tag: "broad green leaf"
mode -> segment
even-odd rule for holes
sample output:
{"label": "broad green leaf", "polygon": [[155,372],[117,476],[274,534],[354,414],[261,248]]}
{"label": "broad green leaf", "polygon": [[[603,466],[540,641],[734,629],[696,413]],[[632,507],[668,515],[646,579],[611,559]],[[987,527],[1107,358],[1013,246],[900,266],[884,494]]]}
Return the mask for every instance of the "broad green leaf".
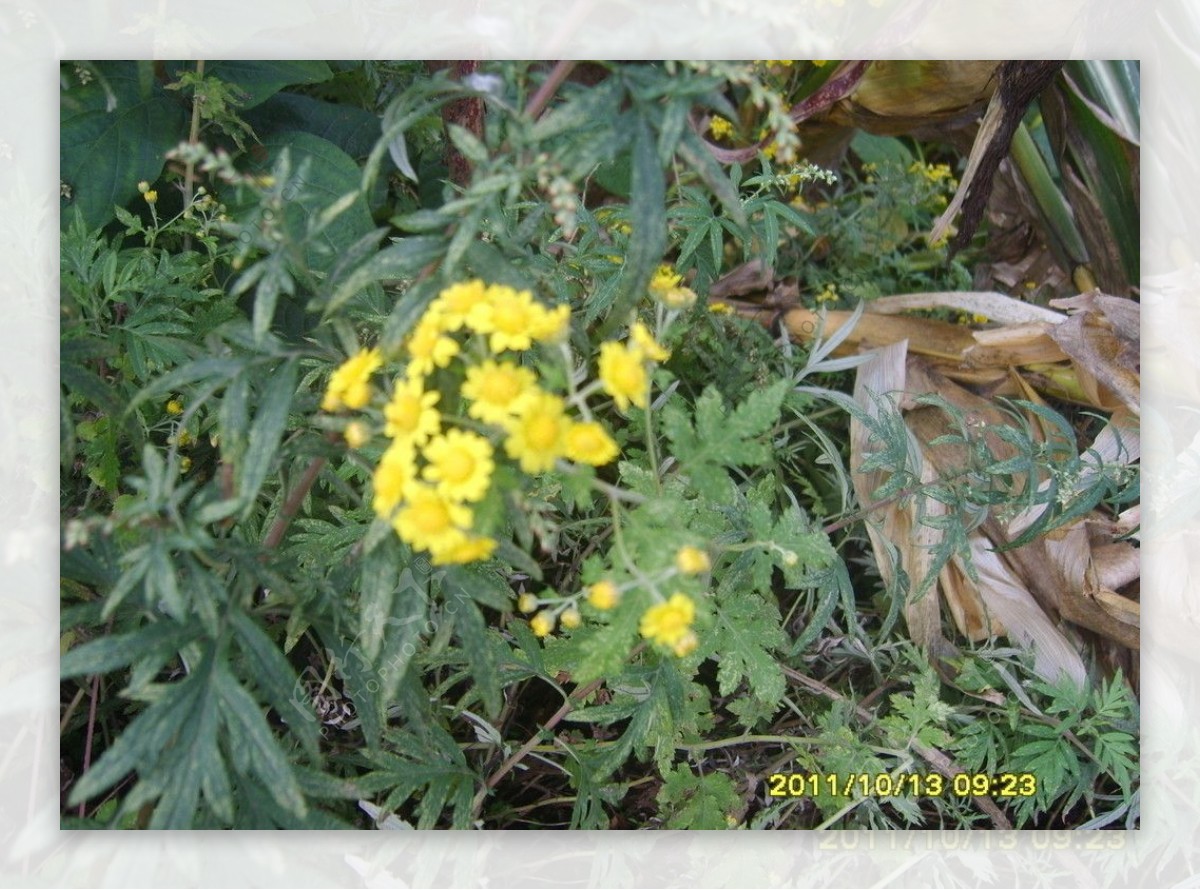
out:
{"label": "broad green leaf", "polygon": [[[341,149],[327,140],[304,131],[284,131],[264,138],[262,143],[267,152],[265,162],[260,166],[265,172],[270,170],[286,149],[289,156],[291,175],[284,187],[286,225],[290,236],[297,241],[305,241],[309,227],[330,204],[348,194],[361,191],[362,173],[357,163]],[[375,228],[365,199],[360,192],[349,207],[307,241],[305,260],[308,267],[318,272],[325,272],[334,265],[340,253]]]}
{"label": "broad green leaf", "polygon": [[114,206],[123,206],[136,197],[140,181],[154,182],[164,167],[166,152],[186,138],[188,122],[185,106],[153,82],[148,90],[142,88],[135,63],[101,63],[104,76],[113,89],[116,106],[109,111],[94,101],[73,104],[64,97],[60,131],[60,178],[71,190],[71,199],[64,199],[60,220],[64,228],[71,220],[71,208],[77,208],[88,227],[99,227],[113,218]]}
{"label": "broad green leaf", "polygon": [[331,102],[296,93],[277,93],[244,115],[245,119],[262,138],[281,131],[304,131],[334,144],[352,158],[362,158],[367,156],[381,135],[381,120],[379,115],[353,105]]}

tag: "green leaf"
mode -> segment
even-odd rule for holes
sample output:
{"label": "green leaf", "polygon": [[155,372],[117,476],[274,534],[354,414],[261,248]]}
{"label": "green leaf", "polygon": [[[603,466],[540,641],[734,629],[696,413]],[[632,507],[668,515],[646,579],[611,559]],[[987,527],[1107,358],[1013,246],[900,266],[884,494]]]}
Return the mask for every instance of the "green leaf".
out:
{"label": "green leaf", "polygon": [[252,617],[234,608],[227,615],[247,662],[246,667],[267,700],[313,757],[317,755],[319,730],[307,696],[303,693],[298,676],[275,642],[262,630]]}
{"label": "green leaf", "polygon": [[786,641],[777,607],[763,598],[745,591],[736,591],[726,601],[718,603],[716,609],[717,622],[712,631],[711,649],[719,661],[717,676],[718,688],[722,695],[734,694],[744,679],[755,698],[774,705],[780,702],[786,690],[785,679],[778,661],[773,652],[783,646]]}
{"label": "green leaf", "polygon": [[[77,208],[88,227],[102,226],[113,218],[114,206],[123,206],[138,195],[137,185],[141,181],[154,182],[164,167],[166,152],[186,138],[188,122],[184,106],[156,85],[146,92],[141,89],[136,65],[129,63],[109,63],[103,69],[116,98],[116,105],[111,111],[85,104],[73,105],[64,99],[60,131],[60,179],[72,189],[72,197],[64,202],[63,209]],[[72,214],[64,212],[59,216],[63,228],[69,223]]]}
{"label": "green leaf", "polygon": [[296,93],[278,93],[245,114],[244,118],[260,136],[266,137],[281,131],[303,131],[326,140],[338,147],[352,158],[362,158],[367,156],[381,135],[381,118],[365,109],[351,105],[331,102]]}
{"label": "green leaf", "polygon": [[748,225],[746,214],[736,189],[725,171],[703,144],[699,137],[692,130],[688,129],[683,132],[678,148],[680,156],[697,174],[708,188],[717,198],[731,219],[739,226],[744,227]]}
{"label": "green leaf", "polygon": [[741,802],[735,784],[729,776],[719,772],[697,776],[683,763],[665,774],[663,783],[656,797],[661,813],[667,814],[665,825],[667,829],[724,830],[731,827],[728,819]]}
{"label": "green leaf", "polygon": [[64,680],[83,675],[104,674],[128,665],[148,656],[176,652],[199,635],[199,628],[189,624],[180,624],[170,621],[161,621],[127,633],[107,635],[75,647],[63,655],[60,664],[60,679]]}
{"label": "green leaf", "polygon": [[243,462],[235,468],[238,496],[243,505],[243,517],[248,517],[254,506],[255,499],[277,456],[281,440],[286,428],[288,413],[296,388],[297,365],[295,359],[287,359],[273,372],[267,382],[258,411],[250,427]]}
{"label": "green leaf", "polygon": [[493,643],[483,616],[474,602],[459,595],[454,601],[458,614],[455,626],[472,674],[489,716],[494,717],[500,713],[501,699],[497,660]]}
{"label": "green leaf", "polygon": [[650,126],[644,118],[639,118],[636,125],[632,151],[632,188],[629,208],[633,235],[624,265],[619,276],[619,283],[612,310],[598,332],[601,338],[609,337],[620,326],[626,323],[628,313],[644,294],[651,277],[661,260],[667,245],[667,229],[664,178]]}
{"label": "green leaf", "polygon": [[388,279],[411,279],[416,277],[424,267],[441,257],[447,246],[446,239],[435,236],[411,236],[395,240],[394,244],[374,254],[364,263],[339,282],[325,303],[323,314],[327,316],[369,285]]}
{"label": "green leaf", "polygon": [[250,775],[256,776],[279,806],[298,816],[305,816],[307,805],[287,758],[270,729],[257,702],[237,681],[224,665],[217,665],[215,672],[215,682],[221,701],[221,713],[228,732],[228,744],[233,762]]}
{"label": "green leaf", "polygon": [[[268,155],[259,170],[270,171],[286,150],[290,159],[290,179],[284,184],[285,210],[285,227],[292,240],[306,244],[305,261],[309,268],[318,272],[329,271],[342,252],[375,228],[362,192],[362,176],[358,164],[339,147],[325,139],[303,131],[286,131],[263,138],[262,144]],[[310,238],[307,230],[331,204],[352,193],[358,194],[345,210]]]}
{"label": "green leaf", "polygon": [[[285,86],[320,83],[333,78],[333,72],[324,61],[290,60],[220,60],[208,62],[205,72],[205,77],[215,77],[238,88],[245,95],[239,103],[239,109],[249,109],[261,104]],[[177,76],[192,65],[176,67],[172,76]]]}

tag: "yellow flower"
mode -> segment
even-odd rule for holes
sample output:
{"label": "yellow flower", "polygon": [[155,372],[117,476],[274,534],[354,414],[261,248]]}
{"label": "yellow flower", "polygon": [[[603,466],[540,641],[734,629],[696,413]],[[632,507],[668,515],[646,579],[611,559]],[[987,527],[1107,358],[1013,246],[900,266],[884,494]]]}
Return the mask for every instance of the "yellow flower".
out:
{"label": "yellow flower", "polygon": [[569,607],[560,615],[560,621],[563,627],[569,629],[573,629],[579,627],[582,622],[582,616],[578,609],[574,607]]}
{"label": "yellow flower", "polygon": [[427,315],[419,323],[409,339],[407,346],[410,357],[407,372],[410,377],[423,376],[432,373],[435,367],[444,368],[459,351],[459,344],[453,339],[444,335],[437,316]]}
{"label": "yellow flower", "polygon": [[327,386],[321,407],[323,411],[332,412],[344,407],[355,409],[364,407],[370,399],[369,381],[372,374],[382,363],[382,357],[378,349],[364,349],[348,359],[334,371]]}
{"label": "yellow flower", "polygon": [[697,299],[696,292],[685,286],[677,286],[669,290],[664,294],[659,297],[662,303],[670,309],[680,310],[687,309],[694,305]]}
{"label": "yellow flower", "polygon": [[564,404],[561,398],[541,391],[532,393],[523,401],[520,412],[508,425],[509,434],[504,444],[508,456],[520,462],[521,469],[528,473],[542,472],[551,468],[556,458],[563,454],[569,421],[564,414]]}
{"label": "yellow flower", "polygon": [[532,345],[531,329],[536,326],[541,308],[535,304],[529,291],[519,291],[503,285],[492,285],[487,288],[487,299],[473,307],[466,319],[467,326],[475,332],[488,335],[489,347],[494,354],[507,349],[526,350]]}
{"label": "yellow flower", "polygon": [[680,285],[682,278],[675,271],[672,265],[663,263],[657,268],[648,286],[649,291],[656,296],[663,294]]}
{"label": "yellow flower", "polygon": [[666,361],[670,356],[670,352],[657,343],[647,327],[640,321],[634,324],[631,330],[632,339],[635,345],[641,352],[644,357],[656,362]]}
{"label": "yellow flower", "polygon": [[511,363],[486,360],[479,365],[468,368],[461,393],[473,402],[467,409],[468,416],[490,423],[504,424],[517,413],[525,396],[536,390],[536,378],[532,371]]}
{"label": "yellow flower", "polygon": [[487,289],[482,281],[475,279],[470,281],[455,284],[443,290],[431,304],[426,313],[437,318],[443,331],[453,331],[462,327],[473,308],[487,301]]}
{"label": "yellow flower", "polygon": [[639,631],[642,636],[654,642],[670,647],[674,647],[686,643],[690,628],[695,616],[695,606],[691,599],[685,595],[677,592],[672,595],[668,601],[652,606],[642,615],[639,626]]}
{"label": "yellow flower", "polygon": [[446,498],[432,487],[418,483],[414,483],[406,489],[407,499],[394,521],[394,527],[402,540],[414,547],[434,551],[446,551],[460,544],[463,538],[462,529],[470,527],[472,516],[469,509]]}
{"label": "yellow flower", "polygon": [[175,416],[180,414],[184,411],[184,407],[181,401],[176,399],[171,399],[166,406],[166,410],[169,415]]}
{"label": "yellow flower", "polygon": [[835,284],[830,283],[825,285],[823,289],[815,295],[815,303],[822,304],[829,302],[835,302],[840,298]]}
{"label": "yellow flower", "polygon": [[428,463],[423,472],[425,480],[436,483],[437,491],[446,498],[458,501],[478,501],[486,493],[494,467],[492,446],[485,438],[473,432],[456,430],[450,430],[442,436],[434,438],[426,445],[423,454]]}
{"label": "yellow flower", "polygon": [[630,403],[643,408],[647,403],[648,378],[643,362],[641,350],[618,342],[610,341],[601,344],[599,362],[599,376],[604,389],[613,397],[619,410],[625,411]]}
{"label": "yellow flower", "polygon": [[534,594],[526,592],[520,595],[517,602],[517,608],[523,613],[531,613],[537,610],[540,603],[538,597]]}
{"label": "yellow flower", "polygon": [[544,343],[554,343],[562,341],[566,336],[569,330],[570,318],[570,307],[565,304],[560,304],[551,309],[535,306],[536,311],[530,329],[530,334],[534,341]]}
{"label": "yellow flower", "polygon": [[555,618],[552,612],[547,610],[543,610],[533,617],[530,622],[530,626],[533,633],[539,638],[548,636],[553,631],[555,624]]}
{"label": "yellow flower", "polygon": [[192,459],[187,456],[183,456],[180,461],[180,471],[184,473],[188,472],[192,465]]}
{"label": "yellow flower", "polygon": [[710,560],[706,552],[690,545],[681,548],[677,553],[675,559],[676,566],[681,573],[687,575],[696,575],[708,571],[711,567]]}
{"label": "yellow flower", "polygon": [[433,549],[433,565],[464,564],[490,558],[497,545],[497,541],[489,537],[476,535],[467,535],[459,533],[452,543]]}
{"label": "yellow flower", "polygon": [[158,196],[156,190],[148,190],[143,193],[144,200],[149,204],[153,204],[157,202]]}
{"label": "yellow flower", "polygon": [[345,440],[350,447],[356,449],[361,448],[370,438],[370,430],[366,425],[360,421],[354,421],[348,424],[343,433]]}
{"label": "yellow flower", "polygon": [[717,301],[709,303],[708,308],[709,312],[716,314],[732,314],[733,310],[732,307],[725,303],[720,301]]}
{"label": "yellow flower", "polygon": [[440,414],[433,406],[441,395],[435,391],[425,392],[420,378],[407,378],[396,383],[392,398],[384,408],[385,434],[393,438],[419,445],[438,433],[440,426]]}
{"label": "yellow flower", "polygon": [[735,131],[731,122],[722,116],[714,116],[711,121],[709,128],[713,138],[719,140],[729,138],[733,136]]}
{"label": "yellow flower", "polygon": [[619,448],[599,422],[577,422],[571,424],[566,433],[565,456],[573,461],[594,466],[601,466],[607,464],[619,454]]}
{"label": "yellow flower", "polygon": [[613,608],[620,601],[620,592],[614,583],[608,580],[602,580],[590,586],[587,595],[588,603],[597,609],[603,611]]}
{"label": "yellow flower", "polygon": [[403,500],[405,490],[416,477],[415,458],[413,447],[407,442],[399,441],[392,444],[383,454],[373,474],[373,492],[372,508],[380,518],[389,518],[395,509]]}

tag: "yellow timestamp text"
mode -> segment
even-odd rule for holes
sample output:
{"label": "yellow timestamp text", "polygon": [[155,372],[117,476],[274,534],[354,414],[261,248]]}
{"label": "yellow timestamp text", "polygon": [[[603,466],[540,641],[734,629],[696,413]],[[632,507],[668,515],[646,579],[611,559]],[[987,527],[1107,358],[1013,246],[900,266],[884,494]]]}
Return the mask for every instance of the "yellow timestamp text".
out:
{"label": "yellow timestamp text", "polygon": [[767,777],[767,793],[769,797],[784,798],[829,796],[892,797],[939,797],[946,795],[961,797],[985,796],[1000,798],[1031,797],[1037,795],[1037,776],[1032,773],[1002,773],[994,774],[961,772],[948,777],[935,773],[799,773],[774,773]]}

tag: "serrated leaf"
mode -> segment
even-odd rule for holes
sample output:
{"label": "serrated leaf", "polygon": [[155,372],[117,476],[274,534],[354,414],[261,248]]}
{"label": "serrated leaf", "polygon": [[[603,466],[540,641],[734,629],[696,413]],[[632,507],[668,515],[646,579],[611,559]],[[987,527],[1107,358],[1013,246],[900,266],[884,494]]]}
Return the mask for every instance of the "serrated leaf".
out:
{"label": "serrated leaf", "polygon": [[279,446],[286,428],[288,414],[296,388],[297,366],[295,359],[287,359],[272,373],[265,387],[258,411],[251,425],[242,462],[235,469],[238,496],[243,506],[243,517],[247,517],[253,509],[256,497],[278,454]]}
{"label": "serrated leaf", "polygon": [[234,608],[227,615],[246,659],[248,671],[258,685],[266,699],[311,754],[315,756],[318,750],[318,727],[308,699],[293,668],[277,646],[250,616]]}
{"label": "serrated leaf", "polygon": [[266,722],[257,702],[237,681],[224,665],[218,665],[215,670],[215,682],[220,697],[222,718],[227,728],[230,748],[235,750],[249,772],[259,780],[279,806],[300,817],[307,813],[307,805],[287,758]]}
{"label": "serrated leaf", "polygon": [[627,314],[644,293],[654,271],[661,260],[667,245],[666,197],[664,175],[657,155],[655,139],[647,122],[640,118],[636,121],[632,151],[631,197],[629,206],[630,220],[634,235],[631,240],[625,263],[618,276],[618,287],[611,310],[599,331],[600,338],[611,336],[615,329],[625,323]]}
{"label": "serrated leaf", "polygon": [[502,700],[498,675],[498,667],[494,648],[483,616],[474,602],[459,595],[454,602],[459,607],[456,628],[472,674],[488,715],[494,717],[499,714]]}
{"label": "serrated leaf", "polygon": [[199,635],[199,629],[195,626],[167,621],[161,621],[128,633],[108,635],[77,646],[65,653],[60,662],[60,679],[65,680],[76,676],[108,673],[155,653],[177,651]]}
{"label": "serrated leaf", "polygon": [[731,828],[727,819],[740,803],[735,784],[729,776],[716,772],[698,776],[693,774],[688,766],[681,764],[663,776],[665,780],[656,798],[662,812],[668,814],[665,824],[666,829],[720,830]]}
{"label": "serrated leaf", "polygon": [[713,649],[719,661],[717,677],[719,691],[723,695],[733,695],[744,679],[755,698],[773,704],[780,702],[786,690],[785,678],[774,651],[782,647],[786,641],[777,607],[758,596],[743,591],[716,605],[716,625],[713,630]]}
{"label": "serrated leaf", "polygon": [[441,257],[447,246],[446,239],[436,236],[411,236],[398,239],[390,246],[373,254],[370,258],[338,283],[323,308],[323,313],[327,316],[369,285],[389,279],[411,279],[416,277],[425,266]]}

